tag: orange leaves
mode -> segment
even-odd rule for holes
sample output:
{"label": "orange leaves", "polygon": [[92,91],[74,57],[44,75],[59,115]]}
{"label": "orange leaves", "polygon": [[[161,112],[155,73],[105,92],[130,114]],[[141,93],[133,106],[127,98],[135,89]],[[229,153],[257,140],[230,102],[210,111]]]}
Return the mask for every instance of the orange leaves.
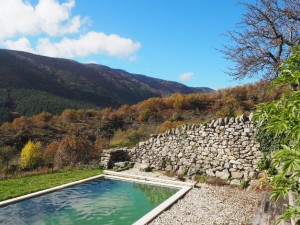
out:
{"label": "orange leaves", "polygon": [[92,142],[86,137],[74,135],[66,135],[61,141],[58,147],[58,149],[55,157],[55,161],[59,167],[77,165],[75,164],[81,163],[85,164],[88,163],[91,158],[94,151],[94,146]]}
{"label": "orange leaves", "polygon": [[162,124],[161,125],[158,130],[160,134],[161,133],[162,133],[173,128],[175,128],[179,126],[184,124],[184,122],[180,121],[166,121]]}

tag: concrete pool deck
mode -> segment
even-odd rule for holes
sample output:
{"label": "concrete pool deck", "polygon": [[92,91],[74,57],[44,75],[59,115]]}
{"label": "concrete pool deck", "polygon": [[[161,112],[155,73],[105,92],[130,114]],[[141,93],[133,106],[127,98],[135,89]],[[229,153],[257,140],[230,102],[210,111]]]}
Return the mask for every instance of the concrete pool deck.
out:
{"label": "concrete pool deck", "polygon": [[[170,207],[155,218],[148,225],[225,225],[234,225],[241,224],[248,225],[252,224],[254,216],[257,210],[257,206],[261,196],[264,193],[253,190],[247,190],[237,187],[228,185],[222,186],[215,186],[204,183],[199,183]],[[167,176],[164,173],[156,171],[152,172],[143,172],[138,168],[134,168],[121,172],[123,173],[137,175],[175,181],[179,178]],[[190,179],[189,182],[193,182]]]}

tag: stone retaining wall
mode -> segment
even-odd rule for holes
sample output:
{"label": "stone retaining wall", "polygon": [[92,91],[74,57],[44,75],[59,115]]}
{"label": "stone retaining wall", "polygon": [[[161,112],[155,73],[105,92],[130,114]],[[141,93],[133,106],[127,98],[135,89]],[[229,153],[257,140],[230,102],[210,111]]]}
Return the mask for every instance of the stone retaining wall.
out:
{"label": "stone retaining wall", "polygon": [[252,179],[256,172],[256,164],[262,156],[259,150],[259,143],[255,140],[253,126],[250,119],[244,116],[240,116],[235,118],[229,118],[214,120],[209,124],[193,125],[185,125],[179,128],[173,129],[162,134],[152,135],[149,141],[141,142],[135,147],[131,149],[122,149],[128,153],[131,161],[149,165],[151,167],[163,170],[175,172],[182,174],[192,175],[196,173],[204,173],[211,176],[215,176],[224,179],[231,179],[233,183],[238,183],[242,180]]}

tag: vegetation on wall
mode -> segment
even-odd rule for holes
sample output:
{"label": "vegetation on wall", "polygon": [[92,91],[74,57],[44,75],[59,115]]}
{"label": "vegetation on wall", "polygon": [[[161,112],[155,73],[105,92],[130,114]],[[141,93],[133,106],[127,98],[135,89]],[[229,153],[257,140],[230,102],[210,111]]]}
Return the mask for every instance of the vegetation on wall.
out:
{"label": "vegetation on wall", "polygon": [[[280,86],[289,86],[289,91],[281,95],[279,99],[271,102],[259,105],[254,117],[257,122],[257,128],[261,139],[265,138],[269,138],[271,141],[267,143],[272,151],[274,146],[279,147],[270,154],[272,165],[276,167],[278,171],[277,175],[273,175],[272,184],[274,187],[271,196],[276,202],[279,198],[286,197],[290,192],[296,195],[296,205],[290,205],[286,211],[282,215],[279,219],[278,223],[282,220],[287,220],[291,218],[296,218],[296,216],[300,215],[300,184],[299,180],[300,174],[300,87],[299,89],[300,81],[300,47],[298,46],[293,49],[293,55],[283,64],[278,78],[273,81],[273,88]],[[266,137],[262,137],[264,133]],[[280,140],[280,144],[279,146],[278,140]]]}

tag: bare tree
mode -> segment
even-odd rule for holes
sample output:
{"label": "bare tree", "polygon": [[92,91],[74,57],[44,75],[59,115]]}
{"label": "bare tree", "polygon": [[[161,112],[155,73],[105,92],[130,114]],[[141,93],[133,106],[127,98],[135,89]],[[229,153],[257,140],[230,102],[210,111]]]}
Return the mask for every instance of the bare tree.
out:
{"label": "bare tree", "polygon": [[225,45],[221,52],[225,53],[225,58],[234,62],[235,63],[233,68],[228,68],[228,73],[236,79],[240,79],[248,77],[261,77],[267,80],[272,79],[278,76],[278,72],[282,62],[290,56],[292,47],[298,45],[300,42],[300,0],[256,0],[256,4],[252,4],[244,2],[240,3],[246,8],[246,12],[243,16],[235,31],[229,32],[225,35],[233,42],[233,45]]}

